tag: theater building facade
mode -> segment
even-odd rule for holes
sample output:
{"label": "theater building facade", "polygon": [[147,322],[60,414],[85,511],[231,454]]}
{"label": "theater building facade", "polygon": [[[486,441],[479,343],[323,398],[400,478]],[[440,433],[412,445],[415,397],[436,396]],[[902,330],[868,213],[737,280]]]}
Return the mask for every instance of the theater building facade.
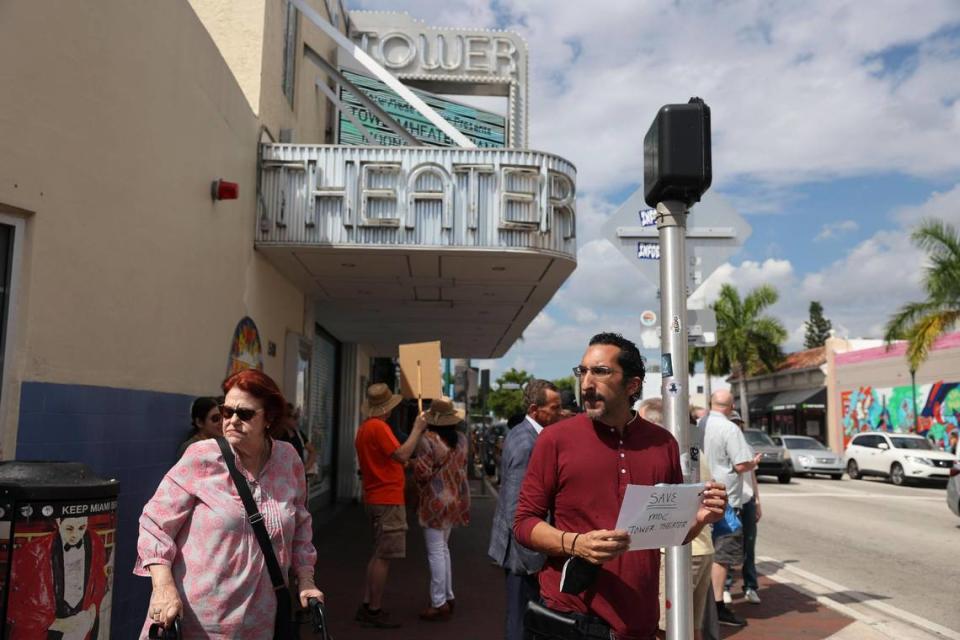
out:
{"label": "theater building facade", "polygon": [[[18,1],[0,3],[0,136],[5,142],[0,158],[0,457],[6,460],[73,460],[121,483],[117,527],[106,546],[115,568],[112,637],[135,637],[149,585],[131,576],[138,515],[189,432],[189,403],[198,395],[215,395],[228,372],[250,366],[263,368],[303,412],[301,425],[320,452],[320,472],[309,489],[314,510],[358,494],[352,441],[364,387],[373,380],[388,378],[398,344],[440,339],[445,358],[494,358],[505,353],[576,267],[576,170],[569,160],[527,147],[527,45],[513,33],[426,25],[399,13],[348,13],[338,0],[194,0],[45,3]],[[477,108],[461,97],[481,95],[503,101],[500,110]]]}

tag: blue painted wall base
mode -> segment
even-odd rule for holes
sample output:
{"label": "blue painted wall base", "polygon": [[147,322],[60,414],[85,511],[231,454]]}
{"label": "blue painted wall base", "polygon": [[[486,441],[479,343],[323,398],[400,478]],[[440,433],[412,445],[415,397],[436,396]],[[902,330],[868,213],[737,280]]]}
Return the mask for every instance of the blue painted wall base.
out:
{"label": "blue painted wall base", "polygon": [[86,463],[101,477],[118,479],[120,483],[117,542],[111,618],[112,638],[137,638],[145,618],[150,591],[149,579],[136,577],[131,573],[135,559],[139,516],[146,501],[152,496],[162,477],[175,461],[177,448],[190,433],[189,412],[193,397],[187,395],[90,386],[29,382],[24,382],[21,388],[20,413],[16,460],[76,461]]}

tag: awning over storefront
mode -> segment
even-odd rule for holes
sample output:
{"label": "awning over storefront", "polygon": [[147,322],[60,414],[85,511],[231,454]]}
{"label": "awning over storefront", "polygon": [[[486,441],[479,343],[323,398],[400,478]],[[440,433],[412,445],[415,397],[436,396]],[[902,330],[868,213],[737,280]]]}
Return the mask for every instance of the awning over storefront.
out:
{"label": "awning over storefront", "polygon": [[826,396],[826,389],[822,387],[814,389],[794,390],[777,393],[770,402],[770,408],[774,410],[787,410],[794,409],[798,407],[809,408],[825,408]]}
{"label": "awning over storefront", "polygon": [[748,398],[748,403],[750,414],[759,413],[764,413],[770,410],[772,400],[779,394],[776,393],[767,393],[754,396]]}

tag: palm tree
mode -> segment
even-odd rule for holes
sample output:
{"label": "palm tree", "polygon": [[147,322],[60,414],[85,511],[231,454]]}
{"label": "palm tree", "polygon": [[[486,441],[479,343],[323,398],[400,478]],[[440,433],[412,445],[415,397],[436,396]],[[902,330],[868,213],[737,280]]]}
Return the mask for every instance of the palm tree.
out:
{"label": "palm tree", "polygon": [[910,235],[915,245],[927,252],[929,261],[924,273],[922,286],[926,293],[926,301],[906,303],[887,323],[885,338],[888,344],[897,339],[908,339],[908,345],[906,354],[911,371],[915,372],[927,357],[933,344],[940,335],[957,325],[960,320],[960,234],[955,227],[941,220],[924,220]]}
{"label": "palm tree", "polygon": [[742,300],[736,288],[728,284],[723,284],[717,301],[712,305],[717,317],[717,344],[705,352],[705,366],[707,371],[716,374],[731,373],[738,378],[739,386],[740,410],[745,423],[745,427],[749,427],[749,409],[746,397],[746,377],[752,373],[773,370],[783,357],[780,345],[787,339],[787,332],[779,320],[763,314],[764,310],[777,302],[779,296],[776,289],[768,285],[763,285],[749,292]]}

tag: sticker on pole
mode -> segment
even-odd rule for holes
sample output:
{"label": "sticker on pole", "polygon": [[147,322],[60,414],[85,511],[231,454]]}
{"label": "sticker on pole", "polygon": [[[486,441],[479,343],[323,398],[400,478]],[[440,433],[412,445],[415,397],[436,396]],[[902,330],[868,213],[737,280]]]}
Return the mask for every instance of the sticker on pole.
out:
{"label": "sticker on pole", "polygon": [[641,313],[640,318],[641,324],[645,327],[655,327],[657,320],[657,316],[655,312],[651,310],[646,310]]}
{"label": "sticker on pole", "polygon": [[670,353],[665,353],[661,355],[661,377],[666,378],[673,377],[672,358]]}
{"label": "sticker on pole", "polygon": [[678,315],[674,315],[671,322],[671,329],[675,334],[679,334],[681,330],[681,324],[680,319]]}
{"label": "sticker on pole", "polygon": [[666,388],[668,394],[672,397],[678,397],[682,390],[682,386],[677,381],[671,381]]}

